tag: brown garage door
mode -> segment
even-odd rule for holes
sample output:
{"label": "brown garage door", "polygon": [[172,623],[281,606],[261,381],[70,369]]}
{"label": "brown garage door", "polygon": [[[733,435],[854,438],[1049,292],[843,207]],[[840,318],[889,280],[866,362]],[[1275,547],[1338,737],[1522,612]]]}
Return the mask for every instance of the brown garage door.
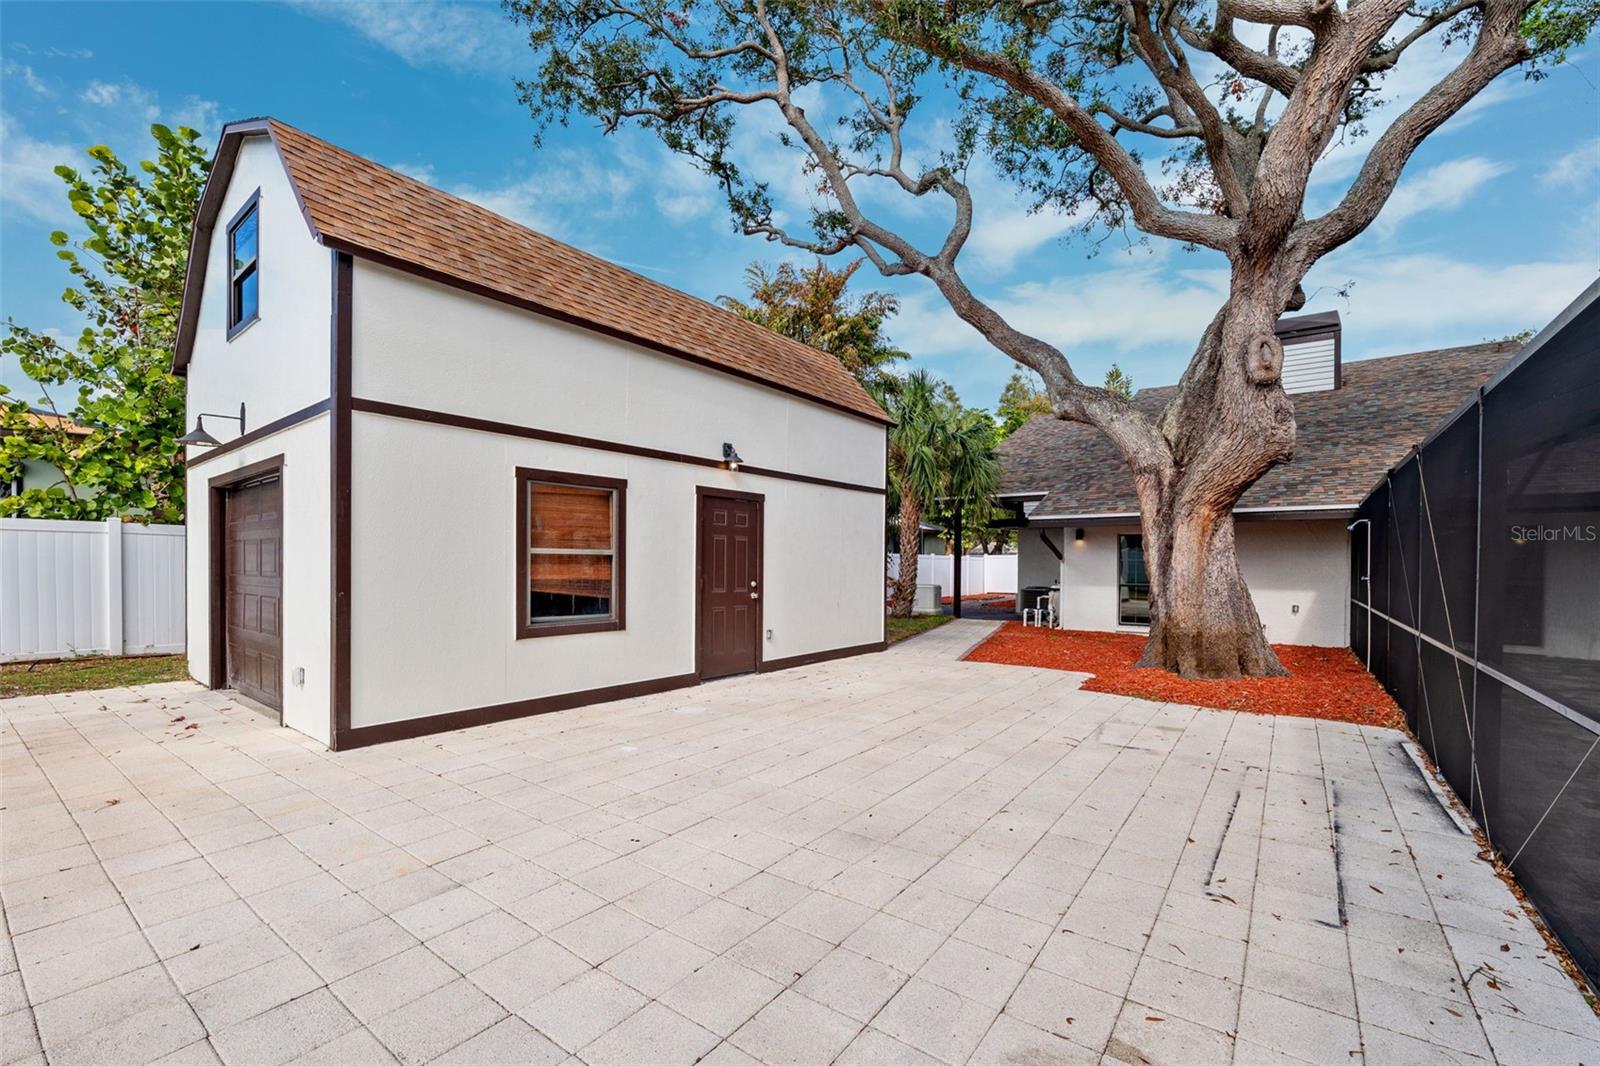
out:
{"label": "brown garage door", "polygon": [[282,488],[277,474],[227,490],[225,508],[225,601],[227,686],[281,711],[282,685],[282,564]]}

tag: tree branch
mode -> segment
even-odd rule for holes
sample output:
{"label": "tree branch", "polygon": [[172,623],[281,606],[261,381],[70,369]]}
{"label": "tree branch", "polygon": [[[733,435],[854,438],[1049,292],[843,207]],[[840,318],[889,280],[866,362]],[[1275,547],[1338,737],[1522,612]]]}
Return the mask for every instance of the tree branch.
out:
{"label": "tree branch", "polygon": [[1518,31],[1523,3],[1489,0],[1485,4],[1484,23],[1468,56],[1395,120],[1375,144],[1340,204],[1319,218],[1303,224],[1290,239],[1288,251],[1292,261],[1303,271],[1324,255],[1359,235],[1374,221],[1392,193],[1405,166],[1418,146],[1496,77],[1530,56],[1527,44]]}

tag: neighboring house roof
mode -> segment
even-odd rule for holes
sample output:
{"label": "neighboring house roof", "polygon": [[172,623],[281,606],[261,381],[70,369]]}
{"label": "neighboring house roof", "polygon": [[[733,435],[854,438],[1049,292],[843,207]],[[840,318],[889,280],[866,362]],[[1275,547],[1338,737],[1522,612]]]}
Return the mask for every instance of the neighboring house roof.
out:
{"label": "neighboring house roof", "polygon": [[272,119],[243,120],[226,126],[196,223],[174,366],[181,374],[192,348],[207,249],[239,146],[244,136],[269,134],[280,153],[313,237],[328,247],[402,269],[768,385],[885,424],[890,419],[836,358],[784,337],[711,304],[612,264]]}
{"label": "neighboring house roof", "polygon": [[[36,409],[30,409],[22,415],[25,424],[29,427],[50,430],[60,429],[70,436],[87,436],[94,432],[91,428],[76,422],[68,417]],[[12,432],[6,429],[0,432]]]}
{"label": "neighboring house roof", "polygon": [[[1237,510],[1356,507],[1389,469],[1488,380],[1521,346],[1505,341],[1344,363],[1340,389],[1294,394],[1297,433],[1294,459],[1269,471],[1241,497]],[[1125,515],[1138,512],[1130,473],[1122,457],[1098,429],[1041,415],[1022,426],[1000,446],[1003,466],[1001,493],[1047,493],[1031,515],[1033,521],[1055,516]],[[1139,390],[1133,403],[1154,416],[1170,400],[1177,386]]]}

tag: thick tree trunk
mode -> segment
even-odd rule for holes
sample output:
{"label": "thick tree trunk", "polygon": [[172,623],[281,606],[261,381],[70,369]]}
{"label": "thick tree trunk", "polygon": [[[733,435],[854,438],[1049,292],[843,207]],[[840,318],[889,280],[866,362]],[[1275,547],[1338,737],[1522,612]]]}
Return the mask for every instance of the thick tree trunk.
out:
{"label": "thick tree trunk", "polygon": [[1237,563],[1232,514],[1227,511],[1174,517],[1169,513],[1144,524],[1146,548],[1154,541],[1165,541],[1166,564],[1149,573],[1151,584],[1151,634],[1138,665],[1166,669],[1188,678],[1232,678],[1242,676],[1274,676],[1286,673],[1267,641],[1259,616]]}
{"label": "thick tree trunk", "polygon": [[891,616],[898,618],[907,618],[911,616],[917,580],[918,556],[920,545],[920,510],[914,498],[908,493],[902,492],[900,496],[899,519],[899,570],[891,607]]}
{"label": "thick tree trunk", "polygon": [[1240,296],[1237,279],[1234,297],[1208,328],[1179,397],[1162,416],[1161,431],[1171,450],[1170,468],[1134,471],[1140,499],[1147,572],[1151,587],[1151,635],[1138,665],[1165,669],[1191,679],[1281,675],[1287,673],[1272,650],[1239,567],[1235,547],[1233,508],[1245,491],[1273,466],[1292,456],[1294,433],[1292,406],[1278,383],[1283,352],[1272,330],[1280,302],[1271,297]]}

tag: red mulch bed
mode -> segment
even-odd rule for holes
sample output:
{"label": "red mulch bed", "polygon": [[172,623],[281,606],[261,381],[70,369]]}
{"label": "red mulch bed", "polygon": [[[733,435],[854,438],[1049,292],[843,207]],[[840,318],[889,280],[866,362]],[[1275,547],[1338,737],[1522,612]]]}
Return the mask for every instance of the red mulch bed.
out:
{"label": "red mulch bed", "polygon": [[1184,679],[1162,670],[1134,668],[1146,642],[1142,635],[1030,628],[1011,621],[967,655],[968,660],[1091,673],[1095,676],[1083,684],[1085,690],[1119,694],[1153,700],[1255,713],[1305,717],[1390,727],[1402,727],[1404,718],[1393,700],[1349,649],[1291,645],[1272,645],[1290,676],[1217,681]]}

